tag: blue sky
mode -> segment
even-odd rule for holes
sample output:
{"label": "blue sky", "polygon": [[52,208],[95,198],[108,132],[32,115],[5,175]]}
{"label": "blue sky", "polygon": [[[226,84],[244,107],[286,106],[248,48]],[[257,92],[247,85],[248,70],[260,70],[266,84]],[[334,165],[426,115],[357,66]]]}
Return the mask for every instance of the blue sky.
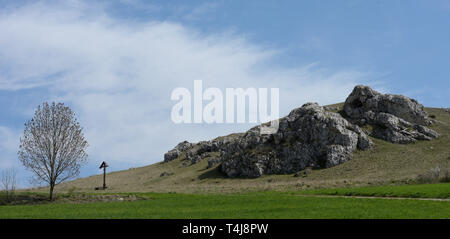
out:
{"label": "blue sky", "polygon": [[247,129],[251,125],[174,125],[170,120],[171,99],[170,92],[176,87],[192,88],[193,80],[202,79],[206,87],[280,87],[280,114],[284,114],[310,100],[325,104],[343,101],[355,84],[367,84],[380,91],[407,95],[429,107],[449,107],[450,46],[450,1],[368,1],[188,1],[145,1],[133,0],[111,1],[0,1],[0,168],[18,168],[21,185],[28,186],[28,175],[16,158],[18,142],[25,121],[32,117],[35,107],[44,101],[61,101],[72,107],[83,127],[90,146],[90,161],[82,170],[81,177],[100,172],[95,168],[104,160],[111,162],[112,170],[141,166],[161,161],[164,153],[182,140],[196,141]]}

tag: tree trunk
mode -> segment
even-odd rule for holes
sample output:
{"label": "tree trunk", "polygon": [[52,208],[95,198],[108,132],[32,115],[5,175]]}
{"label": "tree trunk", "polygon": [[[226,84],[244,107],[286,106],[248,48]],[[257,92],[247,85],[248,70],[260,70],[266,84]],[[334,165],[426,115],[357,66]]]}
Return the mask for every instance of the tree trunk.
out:
{"label": "tree trunk", "polygon": [[53,201],[53,195],[54,187],[54,183],[51,183],[50,186],[50,197],[49,195],[50,201]]}

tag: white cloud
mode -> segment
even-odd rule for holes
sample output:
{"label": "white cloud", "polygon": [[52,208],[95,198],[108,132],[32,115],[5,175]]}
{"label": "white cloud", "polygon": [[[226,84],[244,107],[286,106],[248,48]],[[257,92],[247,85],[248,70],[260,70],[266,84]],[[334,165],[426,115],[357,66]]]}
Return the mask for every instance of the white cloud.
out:
{"label": "white cloud", "polygon": [[111,17],[104,13],[101,9],[85,11],[86,6],[80,3],[70,9],[65,5],[50,5],[42,3],[24,7],[0,14],[0,70],[5,73],[0,78],[0,90],[16,90],[20,95],[20,89],[31,88],[38,90],[46,89],[41,100],[57,100],[66,102],[72,106],[85,130],[90,146],[91,160],[100,161],[127,162],[132,166],[152,163],[163,160],[163,154],[178,142],[185,139],[195,141],[246,129],[249,125],[175,125],[170,120],[170,109],[175,102],[170,101],[170,92],[177,87],[186,87],[192,89],[194,80],[204,80],[204,88],[211,87],[280,87],[281,114],[287,114],[289,110],[308,101],[314,101],[325,104],[344,100],[354,85],[362,80],[363,74],[355,71],[330,72],[322,69],[319,64],[289,69],[271,65],[273,57],[281,53],[277,50],[253,44],[237,33],[222,33],[205,34],[173,22],[132,22]]}

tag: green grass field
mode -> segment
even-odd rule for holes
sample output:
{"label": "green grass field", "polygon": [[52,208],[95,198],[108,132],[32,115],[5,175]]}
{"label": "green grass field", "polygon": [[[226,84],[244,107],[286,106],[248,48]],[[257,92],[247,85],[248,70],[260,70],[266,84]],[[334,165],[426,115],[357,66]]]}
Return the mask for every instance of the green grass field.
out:
{"label": "green grass field", "polygon": [[352,196],[359,196],[382,197],[396,197],[419,198],[433,198],[450,199],[450,183],[441,183],[439,184],[422,184],[412,185],[390,186],[357,187],[351,188],[342,188],[322,189],[299,191],[298,193],[306,195],[329,195]]}
{"label": "green grass field", "polygon": [[[330,197],[299,195],[299,192],[279,192],[269,191],[232,194],[189,194],[167,193],[135,193],[135,195],[147,198],[144,200],[125,202],[61,203],[51,203],[32,205],[0,206],[0,218],[80,218],[84,219],[95,218],[255,218],[391,218],[450,218],[450,201],[419,200],[415,199],[353,198]],[[320,194],[332,194],[347,195],[347,192],[360,193],[357,195],[416,197],[416,196],[433,198],[448,195],[450,184],[430,184],[426,185],[416,185],[363,188],[306,191],[301,193]]]}

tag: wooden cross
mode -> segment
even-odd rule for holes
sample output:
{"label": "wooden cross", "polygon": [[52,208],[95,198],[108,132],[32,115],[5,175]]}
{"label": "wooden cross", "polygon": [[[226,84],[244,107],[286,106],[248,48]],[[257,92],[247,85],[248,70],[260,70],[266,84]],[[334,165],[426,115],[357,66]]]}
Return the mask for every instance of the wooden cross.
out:
{"label": "wooden cross", "polygon": [[103,189],[106,189],[107,188],[106,183],[106,168],[110,166],[108,165],[104,160],[100,166],[100,170],[101,169],[103,168],[104,172],[103,179]]}

